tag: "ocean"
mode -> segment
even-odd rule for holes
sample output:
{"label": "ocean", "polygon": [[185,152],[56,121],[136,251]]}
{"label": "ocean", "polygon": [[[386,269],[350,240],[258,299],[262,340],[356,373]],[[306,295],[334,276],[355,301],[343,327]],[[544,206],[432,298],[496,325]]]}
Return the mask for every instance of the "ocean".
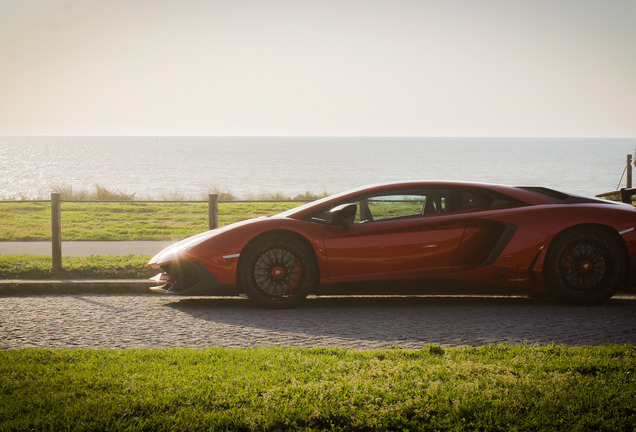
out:
{"label": "ocean", "polygon": [[635,152],[636,139],[616,138],[459,138],[375,137],[46,137],[0,137],[0,199],[25,198],[48,198],[53,186],[71,186],[75,190],[91,190],[96,185],[115,191],[134,193],[137,199],[156,199],[178,195],[200,199],[212,190],[229,191],[239,198],[248,199],[269,193],[281,193],[290,197],[307,192],[332,194],[362,185],[391,181],[420,179],[463,180],[518,185],[538,185],[586,195],[594,195],[616,189],[625,168],[626,155]]}

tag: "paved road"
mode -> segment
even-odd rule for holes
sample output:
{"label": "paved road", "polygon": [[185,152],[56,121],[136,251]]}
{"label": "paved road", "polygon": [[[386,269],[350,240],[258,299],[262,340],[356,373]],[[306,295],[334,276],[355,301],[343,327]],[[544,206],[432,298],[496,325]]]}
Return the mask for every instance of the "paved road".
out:
{"label": "paved road", "polygon": [[364,349],[394,346],[416,349],[430,343],[450,346],[506,343],[567,344],[571,345],[636,344],[636,297],[631,296],[614,299],[599,307],[573,307],[547,301],[518,297],[392,297],[310,298],[299,308],[292,310],[263,310],[254,308],[247,300],[236,298],[192,298],[143,295],[70,295],[66,296],[0,297],[0,350],[26,347],[81,348],[175,347],[336,346]]}
{"label": "paved road", "polygon": [[[152,256],[156,254],[164,248],[174,243],[174,241],[71,241],[67,242],[62,242],[62,256],[69,256],[108,255],[125,255],[129,254],[138,255],[148,255]],[[52,250],[51,242],[33,241],[35,242],[0,242],[0,255],[26,254],[45,255],[50,255]]]}

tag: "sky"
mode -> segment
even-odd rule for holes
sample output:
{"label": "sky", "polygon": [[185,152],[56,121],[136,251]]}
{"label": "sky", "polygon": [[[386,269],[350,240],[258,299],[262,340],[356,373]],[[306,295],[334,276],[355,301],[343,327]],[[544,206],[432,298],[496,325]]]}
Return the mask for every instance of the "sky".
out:
{"label": "sky", "polygon": [[0,135],[36,135],[373,136],[496,137],[636,137],[636,0],[101,0],[0,0]]}

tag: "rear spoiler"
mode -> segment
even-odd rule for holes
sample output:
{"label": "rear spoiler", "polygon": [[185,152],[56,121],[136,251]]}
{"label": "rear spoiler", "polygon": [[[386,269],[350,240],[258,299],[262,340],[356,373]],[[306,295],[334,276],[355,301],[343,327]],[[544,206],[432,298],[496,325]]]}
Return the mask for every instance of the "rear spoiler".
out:
{"label": "rear spoiler", "polygon": [[632,204],[632,196],[636,194],[636,188],[621,188],[620,190],[609,192],[603,193],[595,196],[601,198],[618,195],[620,195],[622,203]]}

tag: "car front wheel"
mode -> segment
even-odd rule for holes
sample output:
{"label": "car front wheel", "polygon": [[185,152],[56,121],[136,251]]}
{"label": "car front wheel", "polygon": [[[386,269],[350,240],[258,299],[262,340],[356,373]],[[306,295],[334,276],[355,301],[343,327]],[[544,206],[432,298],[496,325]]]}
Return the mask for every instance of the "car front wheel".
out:
{"label": "car front wheel", "polygon": [[305,298],[310,291],[318,285],[319,277],[318,268],[311,250],[303,243],[293,238],[265,237],[248,246],[242,254],[242,258],[239,268],[238,280],[239,286],[248,296],[252,300],[263,306],[270,307],[288,307]]}
{"label": "car front wheel", "polygon": [[546,258],[545,273],[545,278],[548,289],[557,297],[568,302],[578,304],[595,304],[605,301],[617,292],[625,279],[626,269],[624,254],[618,241],[610,234],[602,230],[591,228],[578,228],[558,236],[550,247]]}

